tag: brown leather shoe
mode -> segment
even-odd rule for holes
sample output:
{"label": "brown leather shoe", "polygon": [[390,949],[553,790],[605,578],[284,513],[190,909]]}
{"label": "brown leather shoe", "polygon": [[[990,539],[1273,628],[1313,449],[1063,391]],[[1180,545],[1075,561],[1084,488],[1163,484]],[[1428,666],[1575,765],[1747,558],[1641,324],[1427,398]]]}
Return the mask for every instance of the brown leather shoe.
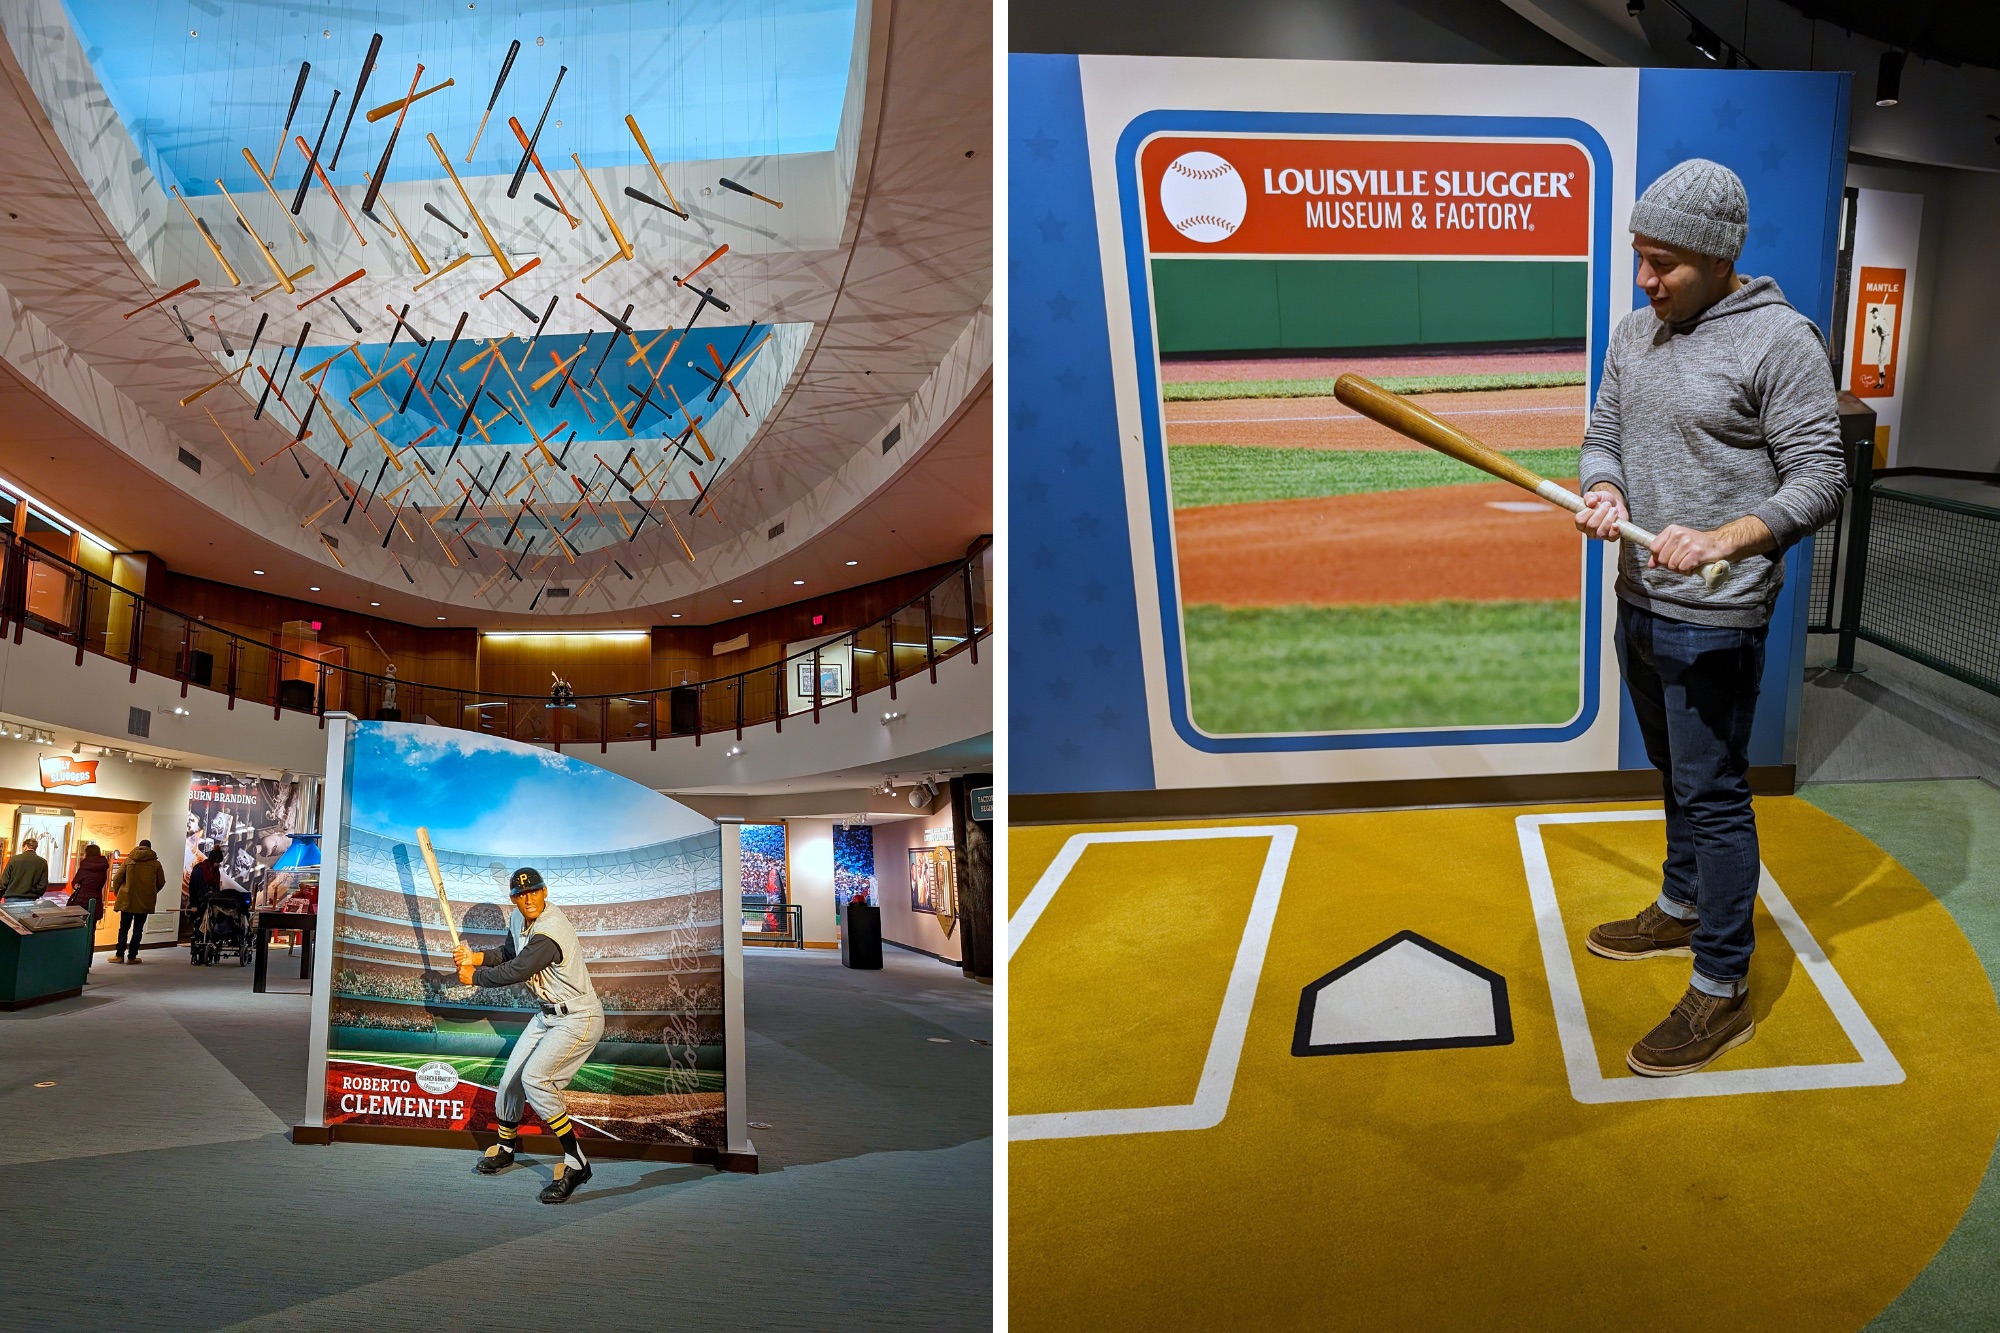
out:
{"label": "brown leather shoe", "polygon": [[1666,1019],[1630,1050],[1627,1065],[1637,1074],[1650,1077],[1666,1077],[1697,1071],[1728,1051],[1746,1042],[1754,1034],[1755,1024],[1747,990],[1733,998],[1715,997],[1691,986]]}
{"label": "brown leather shoe", "polygon": [[1591,952],[1605,958],[1622,961],[1655,956],[1692,956],[1691,942],[1697,922],[1685,921],[1665,913],[1656,902],[1648,905],[1635,917],[1607,923],[1593,928],[1587,936],[1586,945]]}

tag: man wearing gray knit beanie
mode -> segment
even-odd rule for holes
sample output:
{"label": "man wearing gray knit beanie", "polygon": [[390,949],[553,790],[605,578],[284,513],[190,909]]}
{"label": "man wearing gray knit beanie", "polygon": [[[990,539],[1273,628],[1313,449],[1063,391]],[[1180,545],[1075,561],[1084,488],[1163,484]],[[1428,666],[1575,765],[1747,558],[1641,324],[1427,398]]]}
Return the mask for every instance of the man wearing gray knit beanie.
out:
{"label": "man wearing gray knit beanie", "polygon": [[[1694,158],[1667,171],[1647,189],[1630,214],[1638,282],[1650,301],[1613,328],[1580,459],[1587,506],[1576,522],[1591,537],[1615,542],[1621,518],[1659,533],[1649,550],[1626,544],[1619,549],[1617,647],[1649,760],[1661,771],[1668,847],[1661,894],[1635,917],[1598,926],[1587,938],[1592,953],[1618,961],[1670,955],[1694,958],[1692,983],[1668,1017],[1632,1047],[1627,1064],[1642,1076],[1692,1073],[1752,1036],[1756,1024],[1748,985],[1760,854],[1747,776],[1749,740],[1785,549],[1832,517],[1846,485],[1831,368],[1818,333],[1767,277],[1747,278],[1734,270],[1747,232],[1748,201],[1740,178],[1721,164]],[[1711,589],[1695,572],[1713,561],[1728,561],[1730,572]]]}

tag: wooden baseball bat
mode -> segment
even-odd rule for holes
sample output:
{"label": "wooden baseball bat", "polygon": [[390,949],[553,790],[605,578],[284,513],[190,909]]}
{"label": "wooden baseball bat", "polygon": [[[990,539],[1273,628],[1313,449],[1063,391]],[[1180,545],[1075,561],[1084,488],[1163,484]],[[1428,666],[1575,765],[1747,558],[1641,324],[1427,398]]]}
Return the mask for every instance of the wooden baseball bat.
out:
{"label": "wooden baseball bat", "polygon": [[448,78],[442,82],[422,91],[414,91],[405,98],[383,104],[366,113],[365,120],[371,124],[378,122],[390,115],[398,113],[406,107],[435,93],[455,85],[455,79]]}
{"label": "wooden baseball bat", "polygon": [[489,103],[465,158],[465,164],[470,165],[478,143],[486,127],[498,98],[521,46],[520,40],[514,39],[510,46],[489,99]]}
{"label": "wooden baseball bat", "polygon": [[356,88],[329,166],[329,170],[337,170],[341,154],[356,110],[359,106],[377,59],[383,40],[382,33],[373,33],[364,61]]}
{"label": "wooden baseball bat", "polygon": [[[1495,451],[1406,398],[1360,376],[1345,373],[1336,380],[1334,395],[1341,404],[1419,443],[1497,477],[1575,514],[1587,508],[1581,497]],[[1622,539],[1650,548],[1656,535],[1623,520],[1617,527]],[[1729,574],[1729,562],[1717,561],[1701,566],[1699,576],[1711,590]]]}
{"label": "wooden baseball bat", "polygon": [[427,827],[418,827],[417,834],[419,846],[455,948],[461,943],[458,931],[454,920]]}

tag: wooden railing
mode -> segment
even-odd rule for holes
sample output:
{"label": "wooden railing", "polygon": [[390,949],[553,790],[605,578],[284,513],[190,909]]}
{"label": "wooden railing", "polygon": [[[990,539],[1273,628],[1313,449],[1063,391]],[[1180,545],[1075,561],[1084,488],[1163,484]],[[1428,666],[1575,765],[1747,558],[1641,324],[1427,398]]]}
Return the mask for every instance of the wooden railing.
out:
{"label": "wooden railing", "polygon": [[932,586],[889,614],[772,664],[708,680],[557,701],[547,696],[497,695],[362,672],[283,650],[163,607],[9,533],[0,533],[0,633],[19,643],[27,630],[74,644],[79,667],[87,652],[126,663],[134,682],[141,670],[179,681],[183,698],[194,688],[223,695],[230,709],[245,705],[321,715],[343,709],[363,718],[397,717],[555,746],[644,740],[656,748],[660,739],[710,737],[768,723],[817,724],[823,711],[843,705],[858,713],[860,696],[886,689],[893,701],[901,684],[919,676],[935,682],[938,663],[963,652],[977,663],[980,644],[992,632],[992,545],[986,537]]}

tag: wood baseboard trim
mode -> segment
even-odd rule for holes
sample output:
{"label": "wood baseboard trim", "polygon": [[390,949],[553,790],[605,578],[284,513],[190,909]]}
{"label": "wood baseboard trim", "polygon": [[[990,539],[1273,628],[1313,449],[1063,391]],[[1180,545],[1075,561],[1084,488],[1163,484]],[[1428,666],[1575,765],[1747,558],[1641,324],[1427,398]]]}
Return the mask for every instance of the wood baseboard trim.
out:
{"label": "wood baseboard trim", "polygon": [[[1009,794],[1010,824],[1019,825],[1189,819],[1388,810],[1453,806],[1520,805],[1659,799],[1661,778],[1655,769],[1346,783],[1043,794]],[[1755,795],[1791,795],[1797,790],[1795,765],[1752,766],[1748,780]]]}
{"label": "wood baseboard trim", "polygon": [[[297,1125],[290,1134],[295,1145],[329,1145],[336,1142],[358,1142],[481,1151],[499,1141],[496,1133],[488,1132],[415,1129],[387,1126],[338,1124],[329,1126]],[[737,1153],[693,1145],[638,1143],[618,1140],[587,1139],[584,1151],[595,1157],[703,1164],[725,1172],[756,1174],[759,1170],[757,1153]],[[562,1152],[558,1139],[544,1134],[523,1134],[517,1139],[522,1149],[553,1156]]]}

